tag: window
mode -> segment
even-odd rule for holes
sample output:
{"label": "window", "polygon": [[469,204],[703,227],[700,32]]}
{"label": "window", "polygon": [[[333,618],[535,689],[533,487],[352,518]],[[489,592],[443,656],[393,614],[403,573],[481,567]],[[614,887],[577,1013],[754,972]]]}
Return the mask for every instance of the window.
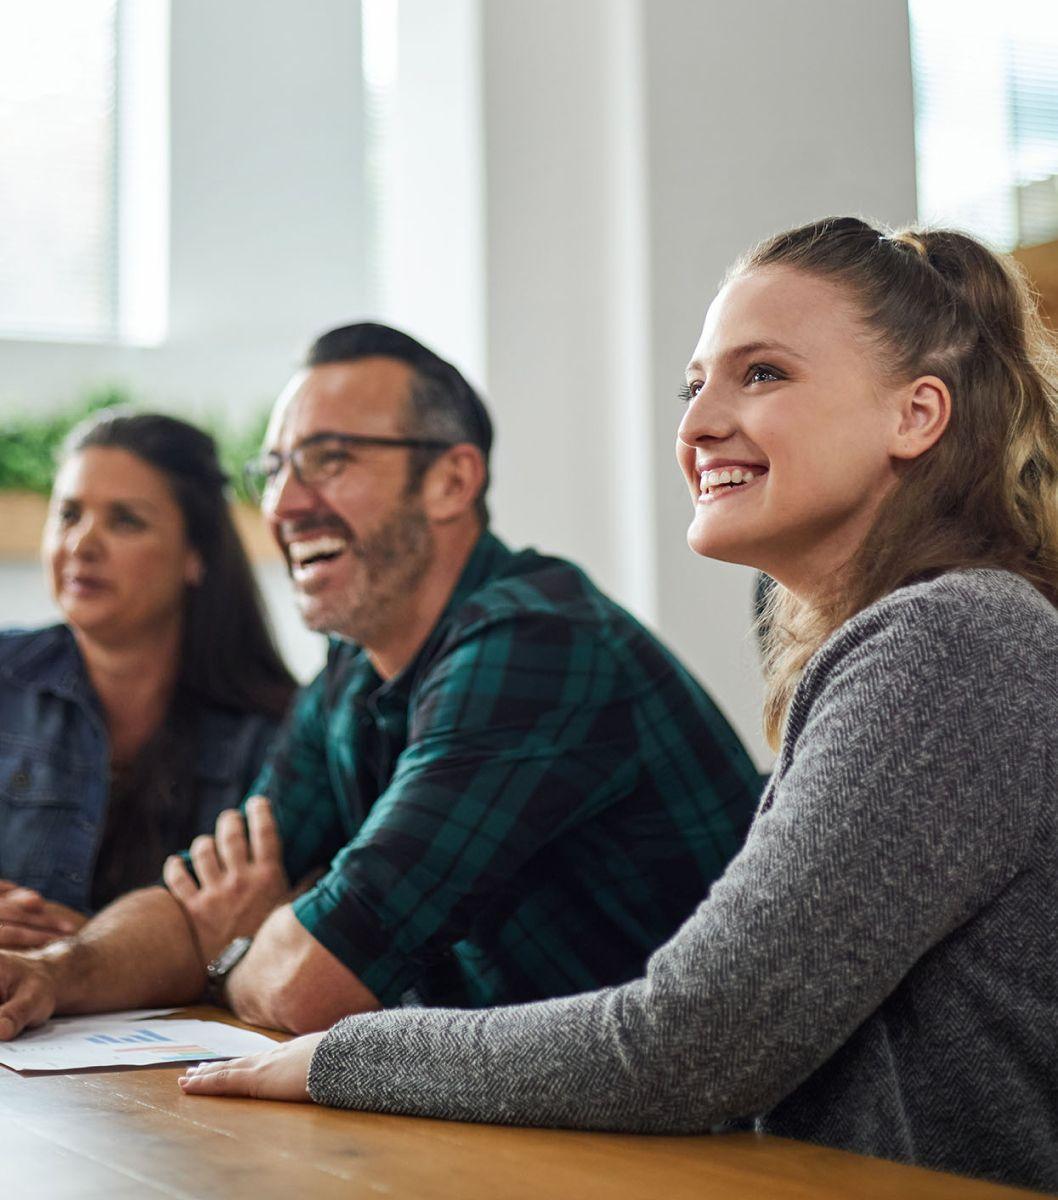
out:
{"label": "window", "polygon": [[954,225],[976,234],[1001,250],[1058,239],[1058,5],[1048,0],[910,0],[918,179],[919,217],[925,222]]}
{"label": "window", "polygon": [[167,11],[165,0],[37,0],[5,4],[0,15],[0,290],[0,336],[155,343],[164,335],[165,317],[168,168],[166,147]]}

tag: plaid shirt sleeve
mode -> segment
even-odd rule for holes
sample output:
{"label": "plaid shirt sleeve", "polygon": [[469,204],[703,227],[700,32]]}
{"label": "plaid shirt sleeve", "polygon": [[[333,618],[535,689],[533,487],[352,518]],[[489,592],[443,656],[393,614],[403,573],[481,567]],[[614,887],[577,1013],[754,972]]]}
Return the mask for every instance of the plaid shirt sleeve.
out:
{"label": "plaid shirt sleeve", "polygon": [[463,934],[474,916],[540,846],[629,790],[637,769],[624,727],[608,718],[620,686],[614,657],[588,626],[533,614],[466,629],[435,660],[412,694],[408,742],[390,783],[353,840],[336,857],[328,874],[294,905],[299,921],[385,1004],[396,1003],[421,972]]}

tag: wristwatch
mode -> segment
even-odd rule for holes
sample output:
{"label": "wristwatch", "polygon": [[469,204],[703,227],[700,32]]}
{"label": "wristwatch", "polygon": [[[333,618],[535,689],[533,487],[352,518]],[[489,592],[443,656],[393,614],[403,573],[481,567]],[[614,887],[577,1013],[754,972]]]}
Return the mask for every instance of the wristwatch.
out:
{"label": "wristwatch", "polygon": [[210,1002],[220,1005],[224,1004],[224,987],[228,977],[250,948],[253,938],[246,936],[241,936],[236,938],[223,948],[217,956],[206,965],[207,978],[206,997]]}

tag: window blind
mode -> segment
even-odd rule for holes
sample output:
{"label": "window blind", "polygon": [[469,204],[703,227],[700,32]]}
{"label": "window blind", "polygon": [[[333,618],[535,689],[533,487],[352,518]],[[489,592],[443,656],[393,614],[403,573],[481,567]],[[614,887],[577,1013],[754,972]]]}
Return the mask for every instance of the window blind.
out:
{"label": "window blind", "polygon": [[115,0],[6,0],[0,7],[0,335],[96,339],[111,335],[116,327],[117,155],[117,29]]}
{"label": "window blind", "polygon": [[964,228],[1003,250],[1058,239],[1058,2],[1045,0],[910,0],[919,212],[920,221]]}

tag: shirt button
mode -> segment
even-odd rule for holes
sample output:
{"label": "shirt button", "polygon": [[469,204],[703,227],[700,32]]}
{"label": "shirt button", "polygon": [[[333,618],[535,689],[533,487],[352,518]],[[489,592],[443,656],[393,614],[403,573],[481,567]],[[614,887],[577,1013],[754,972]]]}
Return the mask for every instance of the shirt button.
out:
{"label": "shirt button", "polygon": [[70,882],[77,884],[83,883],[84,878],[82,874],[78,872],[71,872],[66,875]]}
{"label": "shirt button", "polygon": [[23,769],[15,771],[11,778],[11,784],[15,789],[22,790],[29,784],[30,778],[29,773]]}

